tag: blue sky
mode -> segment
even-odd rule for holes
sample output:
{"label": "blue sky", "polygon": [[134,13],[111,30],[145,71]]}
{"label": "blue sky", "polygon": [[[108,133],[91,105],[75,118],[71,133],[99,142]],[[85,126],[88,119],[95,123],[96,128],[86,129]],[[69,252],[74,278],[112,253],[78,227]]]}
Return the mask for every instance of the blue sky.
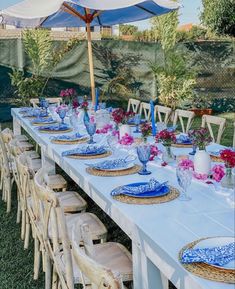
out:
{"label": "blue sky", "polygon": [[[180,0],[180,1],[183,6],[184,7],[180,9],[180,22],[181,24],[192,23],[199,23],[199,17],[201,6],[201,0]],[[2,9],[14,4],[15,3],[20,2],[20,0],[0,0],[0,9]],[[144,29],[148,28],[149,24],[149,21],[140,21],[142,22],[135,23],[140,29]]]}

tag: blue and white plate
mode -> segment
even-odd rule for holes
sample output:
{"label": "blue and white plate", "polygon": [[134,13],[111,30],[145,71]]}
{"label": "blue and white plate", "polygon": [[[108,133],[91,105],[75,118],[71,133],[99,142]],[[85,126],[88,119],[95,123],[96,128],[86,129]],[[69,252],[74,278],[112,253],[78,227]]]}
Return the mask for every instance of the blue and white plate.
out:
{"label": "blue and white plate", "polygon": [[40,117],[41,118],[47,117],[50,115],[45,111],[40,111],[40,113],[36,112],[38,111],[33,110],[32,111],[26,112],[23,116],[23,117],[28,118]]}
{"label": "blue and white plate", "polygon": [[135,166],[136,165],[132,162],[126,163],[128,162],[117,162],[120,160],[107,160],[107,161],[95,163],[96,164],[85,164],[89,167],[97,170],[108,171],[120,171],[129,169]]}
{"label": "blue and white plate", "polygon": [[84,147],[79,147],[75,149],[66,151],[62,153],[62,156],[71,156],[75,155],[82,156],[96,156],[101,155],[107,153],[107,149],[103,146],[82,146]]}
{"label": "blue and white plate", "polygon": [[54,141],[69,141],[73,142],[78,141],[85,139],[87,139],[87,137],[83,135],[81,135],[78,133],[77,133],[73,135],[63,135],[55,136],[51,137],[51,140]]}
{"label": "blue and white plate", "polygon": [[130,184],[116,188],[111,193],[112,196],[123,195],[125,195],[137,198],[149,198],[158,197],[166,195],[170,192],[170,188],[167,186],[167,182],[161,183],[163,184],[158,183],[155,187],[154,189],[150,189],[149,186],[149,182],[139,182],[141,183],[136,183]]}
{"label": "blue and white plate", "polygon": [[[215,237],[213,238],[209,238],[201,241],[195,245],[193,249],[200,249],[209,248],[207,249],[216,248],[218,249],[219,251],[220,247],[228,245],[235,242],[235,238],[233,237]],[[209,261],[207,262],[204,261],[204,263],[208,264],[208,265],[222,269],[229,270],[234,270],[235,272],[235,253],[233,248],[234,255],[234,259],[229,262],[226,264],[220,266],[216,265],[212,265]]]}
{"label": "blue and white plate", "polygon": [[55,119],[54,121],[53,118],[49,117],[50,118],[34,118],[36,119],[32,120],[32,123],[31,121],[32,125],[48,124],[52,124],[56,123]]}
{"label": "blue and white plate", "polygon": [[22,107],[21,109],[20,107],[19,113],[22,114],[26,113],[30,111],[32,111],[33,108],[31,107]]}
{"label": "blue and white plate", "polygon": [[180,135],[177,139],[177,144],[182,144],[191,145],[192,143],[190,139],[187,135]]}
{"label": "blue and white plate", "polygon": [[54,125],[47,125],[38,127],[38,130],[41,131],[55,132],[59,131],[57,132],[61,132],[65,131],[70,130],[70,129],[69,125],[65,124],[58,124]]}
{"label": "blue and white plate", "polygon": [[[128,124],[131,125],[137,125],[135,124],[135,120],[136,119],[133,118],[129,119]],[[143,119],[141,119],[140,124],[143,124],[147,122],[147,120]]]}

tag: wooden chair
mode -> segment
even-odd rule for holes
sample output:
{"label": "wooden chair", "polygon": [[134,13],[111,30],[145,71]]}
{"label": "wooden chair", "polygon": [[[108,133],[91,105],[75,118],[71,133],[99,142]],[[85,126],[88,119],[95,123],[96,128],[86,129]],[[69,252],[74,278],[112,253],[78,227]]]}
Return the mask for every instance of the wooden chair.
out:
{"label": "wooden chair", "polygon": [[[222,135],[224,131],[226,122],[226,119],[221,117],[214,116],[208,115],[203,115],[202,118],[202,126],[203,128],[207,127],[212,138],[214,142],[220,144]],[[218,127],[218,129],[217,138],[214,133],[211,125],[219,126]]]}
{"label": "wooden chair", "polygon": [[[189,129],[190,130],[194,117],[195,117],[195,113],[191,111],[182,110],[180,109],[176,109],[175,112],[173,123],[174,126],[177,125],[178,119],[180,122],[181,128],[183,133],[188,133]],[[187,120],[187,122],[186,127],[184,121]]]}
{"label": "wooden chair", "polygon": [[[57,97],[53,98],[46,98],[46,99],[49,103],[50,104],[54,104],[59,106],[62,102],[62,98],[60,97]],[[37,98],[34,98],[30,99],[30,102],[35,108],[38,107],[39,103],[39,99]]]}
{"label": "wooden chair", "polygon": [[167,125],[169,121],[171,113],[172,113],[172,109],[171,108],[159,105],[155,105],[155,118],[157,113],[158,119],[159,122],[163,122]]}
{"label": "wooden chair", "polygon": [[[46,253],[45,255],[46,289],[57,288],[58,276],[62,288],[70,289],[74,288],[73,272],[71,252],[70,246],[72,237],[72,228],[75,223],[83,224],[86,223],[90,224],[92,235],[92,240],[103,242],[106,240],[107,230],[103,224],[95,215],[90,213],[64,214],[64,211],[57,196],[49,187],[45,185],[44,178],[44,172],[41,168],[35,175],[34,179],[35,183],[35,191],[38,199],[40,220],[42,224],[42,232]],[[61,254],[63,254],[66,265],[64,273],[62,267],[62,259]],[[53,264],[53,282],[51,288],[51,260]]]}
{"label": "wooden chair", "polygon": [[234,131],[233,142],[233,148],[235,148],[235,122],[233,123],[234,127]]}
{"label": "wooden chair", "polygon": [[145,116],[144,117],[148,122],[151,118],[151,112],[150,103],[141,102],[140,107],[140,112],[139,112],[141,116]]}
{"label": "wooden chair", "polygon": [[141,102],[138,100],[131,98],[130,98],[128,102],[127,112],[132,111],[135,113],[139,113],[138,112],[140,105]]}
{"label": "wooden chair", "polygon": [[[83,285],[83,289],[92,288],[107,289],[105,288],[116,289],[120,289],[124,288],[123,282],[133,280],[132,271],[132,259],[131,255],[125,247],[118,243],[109,242],[103,244],[93,245],[90,236],[89,226],[85,224],[81,226],[79,224],[75,224],[73,232],[72,243],[74,262],[73,270],[75,279],[80,277]],[[79,240],[82,239],[84,244],[84,249],[79,246]]]}

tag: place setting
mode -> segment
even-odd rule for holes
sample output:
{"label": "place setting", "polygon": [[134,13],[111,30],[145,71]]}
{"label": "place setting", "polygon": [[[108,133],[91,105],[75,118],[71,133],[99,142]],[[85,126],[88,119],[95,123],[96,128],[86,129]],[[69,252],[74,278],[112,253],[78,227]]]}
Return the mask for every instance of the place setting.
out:
{"label": "place setting", "polygon": [[198,276],[209,280],[226,283],[235,284],[235,236],[221,236],[219,237],[213,237],[203,238],[190,243],[183,247],[179,254],[179,259],[184,268],[190,272]]}

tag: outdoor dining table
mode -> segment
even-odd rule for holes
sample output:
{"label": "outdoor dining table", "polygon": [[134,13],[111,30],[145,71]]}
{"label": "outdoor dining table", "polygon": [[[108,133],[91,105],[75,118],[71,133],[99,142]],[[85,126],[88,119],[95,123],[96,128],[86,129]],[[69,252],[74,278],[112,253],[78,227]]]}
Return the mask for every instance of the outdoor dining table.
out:
{"label": "outdoor dining table", "polygon": [[107,177],[93,176],[87,173],[86,168],[87,160],[72,159],[61,156],[62,152],[78,145],[63,145],[53,144],[50,139],[51,135],[46,133],[40,133],[37,128],[31,125],[29,119],[22,117],[18,108],[12,108],[14,134],[20,134],[22,128],[30,135],[41,148],[43,163],[48,167],[55,168],[55,164],[59,165],[84,191],[130,238],[132,242],[133,268],[134,278],[134,289],[168,289],[168,279],[179,289],[233,289],[235,285],[211,281],[196,276],[188,272],[179,261],[179,251],[187,244],[204,237],[229,236],[234,236],[235,223],[234,216],[234,209],[228,201],[227,196],[220,194],[211,186],[194,180],[190,187],[191,201],[186,202],[176,199],[166,203],[151,205],[140,205],[126,204],[113,199],[110,193],[113,189],[121,185],[149,180],[153,177],[162,182],[168,180],[170,185],[179,188],[177,182],[175,171],[168,167],[162,167],[153,162],[149,163],[148,168],[153,173],[149,176],[132,175],[113,177]]}

